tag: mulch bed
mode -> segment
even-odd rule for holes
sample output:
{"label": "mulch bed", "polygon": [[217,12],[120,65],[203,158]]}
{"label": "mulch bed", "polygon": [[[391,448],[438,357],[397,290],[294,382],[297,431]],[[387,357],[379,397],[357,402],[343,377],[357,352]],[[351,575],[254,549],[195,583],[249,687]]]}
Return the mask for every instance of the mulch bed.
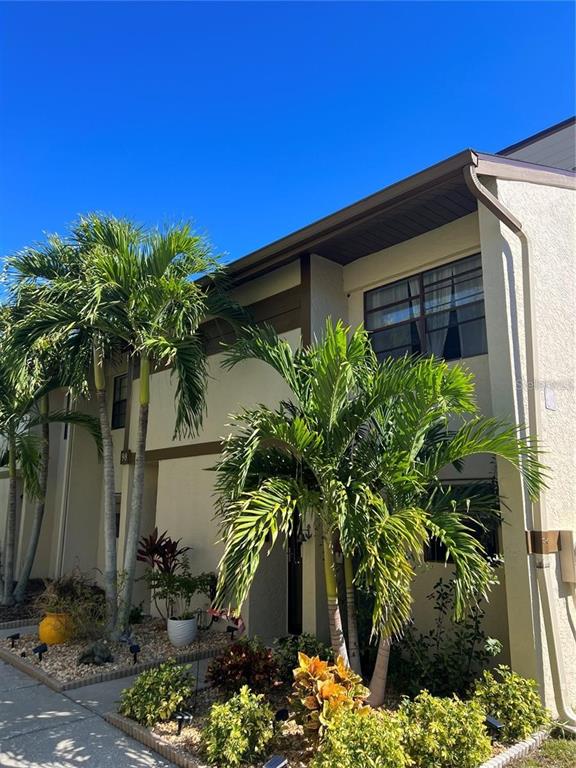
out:
{"label": "mulch bed", "polygon": [[28,622],[35,622],[38,614],[35,604],[37,597],[44,591],[45,587],[43,580],[39,579],[31,579],[28,584],[23,602],[10,607],[6,606],[0,606],[0,625],[18,623],[24,625]]}
{"label": "mulch bed", "polygon": [[6,639],[0,640],[0,653],[3,659],[15,665],[34,676],[40,675],[40,679],[58,691],[134,674],[168,659],[174,658],[179,661],[190,661],[215,655],[230,642],[228,636],[220,632],[201,633],[196,641],[182,648],[175,648],[169,641],[164,622],[156,619],[148,619],[140,625],[133,626],[133,641],[141,647],[136,666],[127,643],[108,643],[114,660],[101,666],[78,664],[78,656],[91,644],[86,641],[75,641],[49,647],[41,662],[33,650],[39,643],[37,635],[22,635],[11,649],[11,642]]}

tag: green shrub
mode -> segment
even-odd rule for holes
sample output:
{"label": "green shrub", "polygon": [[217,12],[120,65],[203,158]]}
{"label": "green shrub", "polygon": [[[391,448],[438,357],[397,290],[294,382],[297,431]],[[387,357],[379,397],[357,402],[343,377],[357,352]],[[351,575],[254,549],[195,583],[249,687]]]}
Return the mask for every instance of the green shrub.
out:
{"label": "green shrub", "polygon": [[344,710],[336,713],[326,729],[319,750],[311,763],[310,768],[391,768],[406,768],[412,764],[402,744],[403,734],[402,724],[399,717],[391,713],[374,710],[363,714],[355,710]]}
{"label": "green shrub", "polygon": [[274,643],[274,656],[278,669],[279,678],[284,682],[291,684],[293,681],[293,671],[299,664],[299,659],[298,654],[301,652],[310,657],[317,657],[325,661],[334,662],[334,654],[332,648],[321,642],[312,634],[304,633],[300,635],[289,635],[276,639]]}
{"label": "green shrub", "polygon": [[479,703],[474,701],[462,701],[456,697],[452,698],[436,698],[424,690],[413,701],[405,700],[400,709],[400,716],[404,731],[404,742],[407,753],[412,759],[416,768],[475,768],[491,756],[491,742],[485,727],[485,714]]}
{"label": "green shrub", "polygon": [[208,669],[206,678],[211,684],[231,693],[236,693],[244,686],[248,686],[251,690],[260,692],[269,690],[277,675],[277,667],[271,650],[261,643],[257,638],[247,639],[243,638],[228,646],[220,656],[213,660]]}
{"label": "green shrub", "polygon": [[474,683],[489,664],[491,659],[502,652],[502,644],[495,638],[488,637],[483,628],[485,613],[482,602],[472,606],[464,619],[459,622],[454,621],[455,580],[446,582],[441,578],[434,586],[433,592],[427,598],[434,603],[435,621],[431,629],[425,632],[419,631],[412,625],[407,627],[402,636],[392,644],[388,683],[398,692],[414,698],[423,688],[436,696],[450,696],[455,693],[459,696],[467,698]]}
{"label": "green shrub", "polygon": [[495,672],[485,671],[482,678],[475,686],[474,699],[479,702],[487,714],[491,715],[502,722],[505,726],[502,732],[502,737],[504,741],[512,742],[524,739],[539,729],[550,723],[550,715],[541,703],[536,682],[522,677],[504,666],[499,666]]}
{"label": "green shrub", "polygon": [[119,709],[120,714],[130,718],[145,726],[151,726],[160,721],[168,721],[178,709],[186,704],[193,694],[193,687],[194,679],[190,673],[191,665],[177,665],[172,660],[140,674],[131,688],[124,690],[121,695],[121,701]]}
{"label": "green shrub", "polygon": [[265,757],[267,748],[274,735],[274,712],[264,699],[264,695],[252,693],[247,686],[243,686],[239,692],[225,703],[213,705],[202,735],[204,747],[209,762],[215,765],[234,768],[244,763]]}

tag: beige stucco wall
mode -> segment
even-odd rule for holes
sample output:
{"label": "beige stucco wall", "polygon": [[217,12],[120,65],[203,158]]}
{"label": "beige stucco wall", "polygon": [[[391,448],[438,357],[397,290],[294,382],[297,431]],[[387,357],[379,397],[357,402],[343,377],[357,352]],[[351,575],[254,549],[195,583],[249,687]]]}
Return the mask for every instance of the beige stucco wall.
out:
{"label": "beige stucco wall", "polygon": [[[550,469],[549,487],[542,497],[548,517],[544,529],[576,529],[576,403],[575,392],[576,370],[576,205],[575,192],[520,182],[488,181],[487,185],[520,221],[529,241],[531,276],[535,291],[533,320],[539,364],[539,381],[527,381],[521,245],[519,239],[499,223],[483,206],[479,213],[484,271],[492,397],[494,414],[526,423],[528,389],[534,386],[541,422],[540,440],[546,453],[544,459]],[[505,467],[499,467],[501,487],[510,502],[513,513],[503,533],[506,556],[506,581],[509,610],[512,663],[518,671],[539,678],[548,704],[554,706],[547,645],[542,623],[535,571],[537,560],[550,569],[559,624],[559,634],[566,672],[565,682],[573,703],[576,699],[576,618],[568,587],[560,582],[558,554],[536,559],[526,554],[524,529],[532,527],[531,509],[516,475]],[[545,401],[545,388],[549,388],[547,408]]]}
{"label": "beige stucco wall", "polygon": [[259,301],[299,285],[301,281],[300,264],[297,260],[278,268],[258,278],[251,280],[236,288],[232,292],[232,296],[236,301],[245,306]]}

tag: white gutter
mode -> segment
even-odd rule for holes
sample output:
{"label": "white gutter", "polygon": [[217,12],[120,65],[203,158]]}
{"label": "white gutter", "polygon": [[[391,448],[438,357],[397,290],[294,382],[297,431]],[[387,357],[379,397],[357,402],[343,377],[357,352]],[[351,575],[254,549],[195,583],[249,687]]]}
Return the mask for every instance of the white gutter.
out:
{"label": "white gutter", "polygon": [[[480,181],[477,174],[478,158],[474,157],[473,164],[464,168],[464,177],[469,191],[506,226],[519,237],[521,245],[524,298],[523,302],[526,345],[526,363],[528,382],[539,382],[537,346],[535,341],[533,316],[534,298],[530,266],[530,243],[521,223]],[[554,554],[540,555],[536,556],[535,567],[549,654],[554,693],[559,716],[569,730],[576,733],[576,714],[567,699],[565,688],[566,676],[562,652],[558,642],[559,630],[555,604],[552,598],[551,558]],[[527,391],[530,434],[537,440],[541,432],[541,423],[536,386],[528,386]],[[534,530],[545,531],[549,529],[545,503],[545,492],[543,488],[538,498],[532,501],[533,524]]]}

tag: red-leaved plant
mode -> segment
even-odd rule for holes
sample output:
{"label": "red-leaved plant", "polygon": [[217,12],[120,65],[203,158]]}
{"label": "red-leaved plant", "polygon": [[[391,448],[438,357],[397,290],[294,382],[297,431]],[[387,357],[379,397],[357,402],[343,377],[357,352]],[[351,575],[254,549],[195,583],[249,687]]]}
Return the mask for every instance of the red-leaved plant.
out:
{"label": "red-leaved plant", "polygon": [[183,555],[191,548],[187,546],[179,547],[181,539],[175,540],[168,536],[166,531],[159,535],[157,526],[150,535],[142,537],[139,542],[139,548],[137,552],[137,560],[145,563],[152,568],[162,573],[174,574],[183,566]]}

